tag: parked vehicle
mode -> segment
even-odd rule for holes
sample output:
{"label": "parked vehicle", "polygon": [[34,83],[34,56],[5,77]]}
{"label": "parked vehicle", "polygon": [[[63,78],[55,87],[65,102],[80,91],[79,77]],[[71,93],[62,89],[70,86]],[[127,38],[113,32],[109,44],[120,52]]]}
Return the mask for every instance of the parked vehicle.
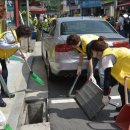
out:
{"label": "parked vehicle", "polygon": [[114,27],[115,25],[115,21],[114,17],[108,17],[107,21]]}
{"label": "parked vehicle", "polygon": [[[46,68],[47,66],[48,78],[50,78],[50,79],[55,75],[72,76],[76,75],[76,72],[78,64],[78,53],[72,48],[66,44],[66,39],[68,35],[72,34],[76,34],[81,35],[86,34],[91,35],[89,34],[94,34],[98,36],[103,36],[106,38],[106,42],[108,43],[110,47],[120,47],[124,46],[128,47],[129,45],[128,40],[121,36],[114,28],[110,23],[100,18],[96,17],[64,17],[62,18],[58,18],[52,21],[49,33],[43,33],[42,43],[41,47],[42,51],[42,55],[45,62]],[[83,62],[83,66],[82,67],[83,71],[86,70],[87,64],[87,57],[85,57]]]}

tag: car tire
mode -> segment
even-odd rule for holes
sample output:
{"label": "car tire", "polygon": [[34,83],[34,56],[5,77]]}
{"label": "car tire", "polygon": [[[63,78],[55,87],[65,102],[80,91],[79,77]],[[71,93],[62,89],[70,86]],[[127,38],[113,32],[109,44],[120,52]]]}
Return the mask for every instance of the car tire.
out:
{"label": "car tire", "polygon": [[55,76],[54,75],[51,71],[50,65],[46,65],[47,76],[48,80],[52,80],[50,81],[54,80]]}
{"label": "car tire", "polygon": [[43,59],[45,63],[46,73],[47,71],[47,76],[48,80],[52,80],[50,81],[54,80],[55,76],[51,71],[50,64],[49,64],[47,52],[46,53],[46,59],[43,55]]}
{"label": "car tire", "polygon": [[43,45],[41,43],[41,48],[42,58],[45,63],[45,58],[43,52]]}

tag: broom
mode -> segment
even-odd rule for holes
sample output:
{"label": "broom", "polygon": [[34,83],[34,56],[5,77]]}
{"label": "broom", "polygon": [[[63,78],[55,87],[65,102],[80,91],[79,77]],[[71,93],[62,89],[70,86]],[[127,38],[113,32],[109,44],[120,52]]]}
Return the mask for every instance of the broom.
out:
{"label": "broom", "polygon": [[[34,80],[35,82],[41,85],[44,85],[44,82],[37,74],[33,72],[31,68],[25,58],[23,58],[29,69],[31,76]],[[10,28],[11,31],[16,42],[17,42],[17,40],[14,34],[12,29]],[[24,55],[22,51],[21,50],[20,48],[19,50],[20,52],[23,57],[24,57]]]}

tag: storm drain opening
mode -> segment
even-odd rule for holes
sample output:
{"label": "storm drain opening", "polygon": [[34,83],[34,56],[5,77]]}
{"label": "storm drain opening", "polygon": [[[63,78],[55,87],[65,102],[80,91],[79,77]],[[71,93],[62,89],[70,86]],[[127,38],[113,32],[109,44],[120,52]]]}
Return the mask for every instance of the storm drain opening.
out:
{"label": "storm drain opening", "polygon": [[43,114],[43,103],[39,103],[35,102],[37,103],[32,103],[28,104],[28,109],[27,114],[28,112],[28,123],[31,124],[39,123],[43,122],[42,116]]}
{"label": "storm drain opening", "polygon": [[31,124],[41,123],[46,122],[48,121],[47,114],[47,105],[46,101],[31,101],[33,102],[26,103],[26,116],[24,125]]}

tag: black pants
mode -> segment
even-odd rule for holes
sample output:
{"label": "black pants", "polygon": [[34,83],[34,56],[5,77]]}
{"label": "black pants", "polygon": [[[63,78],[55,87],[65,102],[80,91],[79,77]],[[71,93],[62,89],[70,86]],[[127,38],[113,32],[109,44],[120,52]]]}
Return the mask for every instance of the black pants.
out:
{"label": "black pants", "polygon": [[[123,107],[125,104],[125,100],[124,87],[123,85],[119,84],[118,91],[120,95],[122,104]],[[118,83],[112,76],[111,78],[111,86],[113,86],[117,84]],[[128,91],[128,99],[130,103],[130,88]]]}
{"label": "black pants", "polygon": [[130,43],[130,29],[129,31],[129,45]]}
{"label": "black pants", "polygon": [[[0,59],[0,61],[2,68],[2,76],[7,86],[8,71],[6,63],[6,60],[4,59]],[[1,88],[1,92],[3,93],[3,88]]]}

